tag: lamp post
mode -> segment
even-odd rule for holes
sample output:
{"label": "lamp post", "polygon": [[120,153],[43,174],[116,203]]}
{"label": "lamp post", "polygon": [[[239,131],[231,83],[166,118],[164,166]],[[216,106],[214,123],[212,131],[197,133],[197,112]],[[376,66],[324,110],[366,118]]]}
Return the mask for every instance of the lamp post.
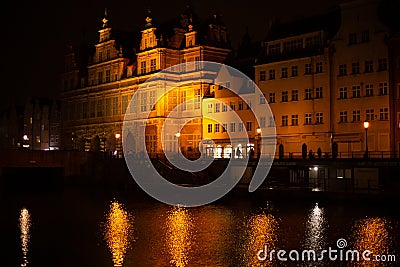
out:
{"label": "lamp post", "polygon": [[182,133],[178,132],[174,135],[177,137],[178,148],[177,146],[177,151],[179,154],[180,148],[180,138],[181,134]]}
{"label": "lamp post", "polygon": [[257,156],[259,159],[260,155],[260,150],[261,152],[260,147],[260,142],[261,132],[261,128],[257,128],[256,130],[257,134]]}
{"label": "lamp post", "polygon": [[115,134],[116,142],[116,151],[117,149],[116,157],[119,158],[120,142],[121,135],[118,133]]}
{"label": "lamp post", "polygon": [[364,125],[366,137],[365,138],[366,147],[365,152],[365,158],[368,158],[369,155],[367,154],[369,154],[368,149],[368,134],[369,122],[367,121],[365,121],[363,125]]}

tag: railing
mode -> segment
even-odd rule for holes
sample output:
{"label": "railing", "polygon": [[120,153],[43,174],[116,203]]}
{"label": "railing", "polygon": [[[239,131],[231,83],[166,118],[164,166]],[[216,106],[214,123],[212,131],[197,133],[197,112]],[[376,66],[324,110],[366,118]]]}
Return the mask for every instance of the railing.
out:
{"label": "railing", "polygon": [[[359,151],[357,152],[338,152],[336,158],[340,159],[355,158],[353,159],[370,158],[376,159],[383,158],[381,159],[388,158],[400,158],[399,152],[387,151],[369,151],[367,156],[365,152]],[[280,154],[276,153],[274,157],[276,159],[302,159],[300,158],[309,159],[330,159],[334,158],[332,152],[323,152],[320,154],[313,152],[312,153],[308,152],[304,156],[302,152],[285,152],[287,153]]]}

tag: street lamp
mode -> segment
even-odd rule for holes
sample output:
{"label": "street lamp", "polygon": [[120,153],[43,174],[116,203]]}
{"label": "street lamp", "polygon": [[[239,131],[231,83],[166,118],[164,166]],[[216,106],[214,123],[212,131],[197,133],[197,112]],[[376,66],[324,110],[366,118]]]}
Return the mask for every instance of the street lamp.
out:
{"label": "street lamp", "polygon": [[178,150],[178,154],[180,150],[180,139],[181,133],[179,132],[178,131],[175,135],[177,139],[178,145],[178,149],[177,147]]}
{"label": "street lamp", "polygon": [[364,125],[366,136],[365,141],[366,145],[365,154],[365,158],[368,158],[368,134],[369,122],[367,121],[365,121],[363,125]]}
{"label": "street lamp", "polygon": [[261,128],[257,128],[256,130],[257,134],[257,156],[259,159],[260,155],[260,142],[261,132]]}
{"label": "street lamp", "polygon": [[121,138],[121,134],[120,133],[116,133],[115,135],[116,141],[116,151],[117,149],[116,157],[119,158],[119,152],[120,146],[119,139]]}

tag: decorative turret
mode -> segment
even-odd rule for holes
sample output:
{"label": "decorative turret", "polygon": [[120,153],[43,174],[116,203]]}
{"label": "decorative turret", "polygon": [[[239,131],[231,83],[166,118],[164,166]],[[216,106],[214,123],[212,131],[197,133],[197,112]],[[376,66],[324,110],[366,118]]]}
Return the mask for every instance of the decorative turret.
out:
{"label": "decorative turret", "polygon": [[111,27],[109,26],[109,22],[107,9],[105,9],[104,14],[104,16],[102,20],[102,27],[99,31],[99,43],[109,40],[111,35]]}

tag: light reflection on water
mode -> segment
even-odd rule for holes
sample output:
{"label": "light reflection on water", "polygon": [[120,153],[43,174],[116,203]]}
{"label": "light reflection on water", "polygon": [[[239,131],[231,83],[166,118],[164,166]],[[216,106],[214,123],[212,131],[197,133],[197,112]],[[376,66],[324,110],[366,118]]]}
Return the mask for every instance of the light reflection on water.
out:
{"label": "light reflection on water", "polygon": [[104,238],[110,251],[112,255],[112,259],[114,266],[123,266],[125,256],[132,243],[134,240],[133,233],[134,235],[134,227],[133,229],[134,218],[132,214],[125,209],[123,205],[118,202],[114,200],[110,203],[109,209],[106,215],[106,219],[103,225],[103,232]]}
{"label": "light reflection on water", "polygon": [[31,216],[29,212],[26,208],[22,208],[20,212],[19,222],[20,236],[21,245],[22,253],[22,260],[21,267],[29,266],[28,265],[28,256],[29,248],[30,236],[31,220]]}
{"label": "light reflection on water", "polygon": [[[357,221],[352,230],[353,236],[353,248],[357,250],[361,253],[366,250],[370,250],[374,255],[386,255],[393,254],[393,236],[388,232],[392,232],[392,229],[390,221],[384,218],[372,217],[374,218],[365,218]],[[382,262],[374,262],[364,262],[362,265],[365,266],[382,266]],[[356,265],[361,266],[358,262],[353,264]],[[374,259],[372,255],[369,258]],[[396,257],[400,257],[397,254]]]}
{"label": "light reflection on water", "polygon": [[169,212],[166,222],[166,243],[170,256],[170,263],[174,266],[183,267],[188,265],[192,246],[195,241],[193,234],[193,221],[192,217],[187,209],[179,206],[174,206]]}

